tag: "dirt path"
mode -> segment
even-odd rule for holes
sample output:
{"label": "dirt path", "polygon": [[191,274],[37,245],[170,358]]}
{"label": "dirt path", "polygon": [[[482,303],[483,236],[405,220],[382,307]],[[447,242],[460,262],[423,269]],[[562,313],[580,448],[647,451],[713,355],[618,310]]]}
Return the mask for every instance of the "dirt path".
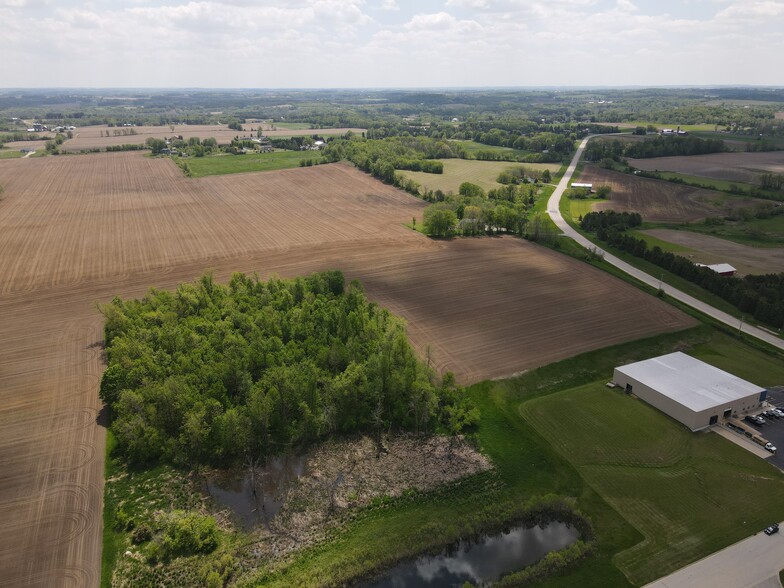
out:
{"label": "dirt path", "polygon": [[744,245],[720,238],[687,231],[668,229],[650,229],[643,232],[665,241],[693,249],[696,253],[691,254],[691,259],[696,262],[705,264],[728,263],[737,269],[739,274],[760,274],[784,272],[784,248],[758,248]]}

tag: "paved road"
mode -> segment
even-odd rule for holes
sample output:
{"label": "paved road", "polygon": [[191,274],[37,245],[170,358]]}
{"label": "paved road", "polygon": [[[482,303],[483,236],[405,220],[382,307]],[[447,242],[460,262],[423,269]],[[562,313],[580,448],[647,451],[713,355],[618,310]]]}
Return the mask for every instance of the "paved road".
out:
{"label": "paved road", "polygon": [[771,333],[747,324],[741,325],[738,319],[707,304],[673,287],[661,282],[659,278],[649,275],[605,251],[590,241],[570,226],[563,218],[559,209],[559,202],[565,190],[568,186],[577,164],[591,136],[582,141],[566,172],[548,201],[548,213],[556,225],[568,236],[584,247],[595,250],[602,255],[606,261],[642,282],[654,288],[660,288],[669,296],[676,299],[733,328],[742,328],[743,332],[780,349],[784,350],[784,340]]}
{"label": "paved road", "polygon": [[728,547],[669,575],[645,586],[644,588],[717,588],[721,587],[744,588],[779,588],[778,572],[784,565],[784,535],[780,533],[769,537],[760,532],[755,535]]}

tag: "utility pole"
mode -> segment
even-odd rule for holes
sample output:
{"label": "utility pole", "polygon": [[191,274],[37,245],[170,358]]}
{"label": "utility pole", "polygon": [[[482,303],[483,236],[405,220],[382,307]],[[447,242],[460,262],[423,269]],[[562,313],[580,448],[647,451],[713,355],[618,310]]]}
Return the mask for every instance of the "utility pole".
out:
{"label": "utility pole", "polygon": [[743,323],[744,317],[743,319],[743,315],[741,315],[739,325],[738,333],[740,334],[742,330]]}

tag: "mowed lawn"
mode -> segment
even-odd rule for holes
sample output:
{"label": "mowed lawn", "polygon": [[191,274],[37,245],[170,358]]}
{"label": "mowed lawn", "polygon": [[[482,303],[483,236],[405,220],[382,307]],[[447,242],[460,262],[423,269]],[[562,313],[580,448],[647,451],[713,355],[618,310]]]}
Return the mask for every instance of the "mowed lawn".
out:
{"label": "mowed lawn", "polygon": [[[784,519],[784,474],[752,454],[713,433],[692,433],[683,426],[639,400],[605,386],[605,379],[523,403],[521,414],[558,452],[575,466],[585,481],[645,537],[643,541],[617,554],[612,560],[634,585],[643,585],[760,530],[771,522]],[[750,350],[744,358],[747,368],[739,371],[751,373],[774,362]],[[710,345],[697,354],[712,363],[722,364],[723,351]]]}
{"label": "mowed lawn", "polygon": [[560,164],[539,164],[451,159],[442,160],[444,168],[442,174],[433,174],[421,172],[403,171],[396,172],[419,183],[423,190],[439,190],[457,193],[462,182],[471,182],[487,190],[503,186],[496,181],[499,174],[506,170],[519,167],[541,171],[548,168],[552,174],[560,170]]}
{"label": "mowed lawn", "polygon": [[199,177],[247,172],[270,171],[298,167],[302,160],[311,159],[320,160],[320,153],[312,151],[275,151],[268,153],[260,153],[240,155],[219,155],[187,158],[185,161],[190,169],[192,177]]}

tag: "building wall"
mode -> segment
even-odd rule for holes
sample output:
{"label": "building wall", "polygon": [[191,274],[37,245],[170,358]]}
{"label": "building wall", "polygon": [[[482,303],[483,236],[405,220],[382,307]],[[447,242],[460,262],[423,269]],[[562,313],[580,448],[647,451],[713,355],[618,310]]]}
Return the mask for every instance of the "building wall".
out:
{"label": "building wall", "polygon": [[726,409],[731,408],[733,412],[741,416],[747,412],[757,410],[760,406],[758,393],[713,408],[709,408],[702,411],[696,412],[670,398],[632,378],[620,372],[616,369],[614,373],[614,382],[625,389],[627,384],[632,385],[632,393],[649,404],[685,425],[693,431],[707,427],[711,416],[716,415],[721,420]]}

